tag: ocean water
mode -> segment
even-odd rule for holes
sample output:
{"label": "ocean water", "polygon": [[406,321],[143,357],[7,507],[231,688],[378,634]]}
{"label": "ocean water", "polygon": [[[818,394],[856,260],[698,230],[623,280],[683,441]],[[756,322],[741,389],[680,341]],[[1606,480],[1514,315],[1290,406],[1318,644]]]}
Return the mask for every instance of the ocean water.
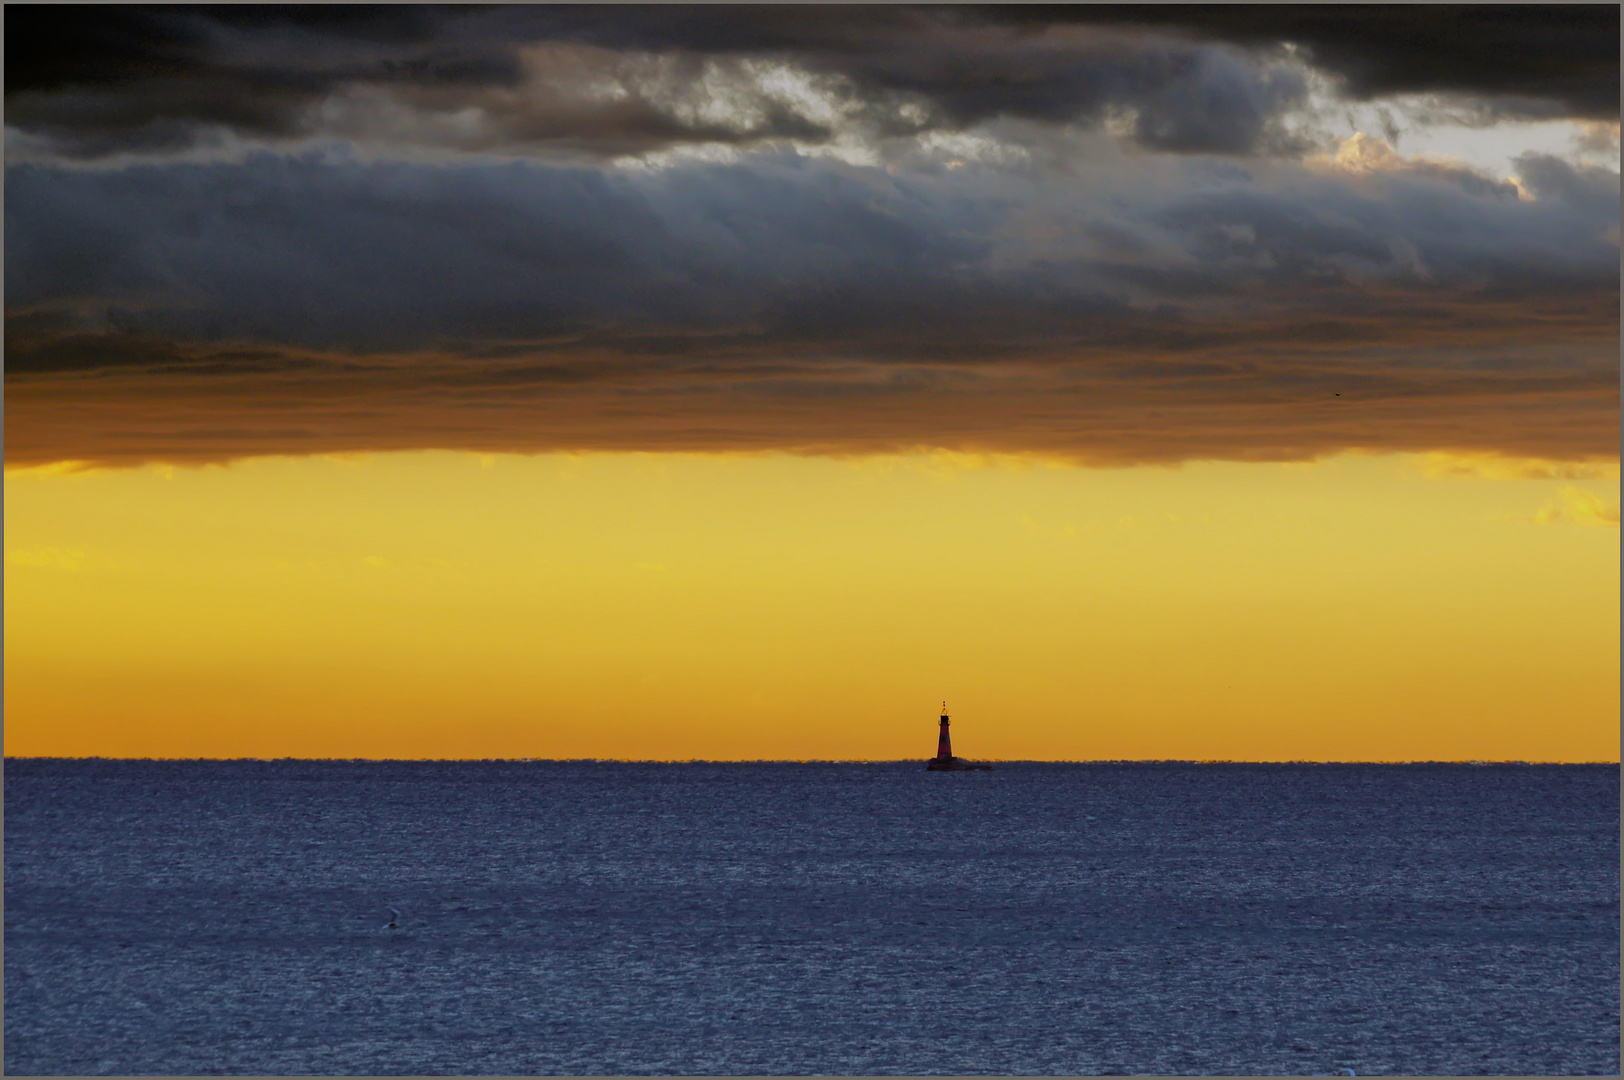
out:
{"label": "ocean water", "polygon": [[652,764],[595,763],[81,762],[12,759],[5,763],[5,1068],[8,1073],[635,1074],[905,1073],[1614,1074],[1620,1072],[1619,768],[1592,766],[1375,766],[1009,763],[987,773],[925,774],[920,764]]}

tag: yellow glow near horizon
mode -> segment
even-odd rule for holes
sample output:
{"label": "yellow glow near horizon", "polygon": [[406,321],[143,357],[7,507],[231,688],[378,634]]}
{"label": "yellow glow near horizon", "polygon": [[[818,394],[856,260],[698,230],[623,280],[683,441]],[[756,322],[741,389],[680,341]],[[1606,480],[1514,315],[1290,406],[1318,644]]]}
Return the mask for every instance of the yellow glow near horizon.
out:
{"label": "yellow glow near horizon", "polygon": [[1619,539],[1617,469],[1462,466],[1464,460],[1346,455],[1311,465],[1211,464],[1105,470],[946,455],[859,459],[635,454],[500,456],[431,452],[336,458],[264,458],[205,468],[11,471],[6,475],[6,755],[37,756],[739,759],[923,759],[934,750],[936,704],[946,697],[955,717],[955,750],[972,759],[1618,760]]}

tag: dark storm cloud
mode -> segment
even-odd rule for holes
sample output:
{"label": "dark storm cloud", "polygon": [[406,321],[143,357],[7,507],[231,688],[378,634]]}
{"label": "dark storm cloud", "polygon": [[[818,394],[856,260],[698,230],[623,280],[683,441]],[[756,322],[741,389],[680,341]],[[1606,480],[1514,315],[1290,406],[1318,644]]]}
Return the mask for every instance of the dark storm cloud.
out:
{"label": "dark storm cloud", "polygon": [[461,8],[66,7],[21,5],[7,8],[7,123],[52,153],[81,158],[184,148],[232,134],[252,138],[335,136],[471,150],[548,148],[599,154],[637,153],[683,143],[827,138],[830,128],[797,102],[763,87],[757,63],[778,63],[806,75],[846,120],[878,133],[961,128],[998,117],[1088,125],[1125,110],[1137,140],[1156,149],[1209,153],[1279,152],[1301,148],[1278,121],[1304,100],[1303,74],[1279,46],[1294,41],[1359,98],[1400,91],[1460,94],[1483,115],[1617,116],[1617,8],[1027,8],[572,6]]}
{"label": "dark storm cloud", "polygon": [[1065,17],[1093,24],[1173,28],[1207,38],[1255,47],[1288,41],[1305,49],[1316,66],[1341,77],[1350,96],[1362,100],[1397,94],[1444,94],[1486,99],[1508,114],[1609,119],[1619,116],[1619,6],[1612,4],[1553,5],[1103,5],[1067,8],[1022,5],[978,9],[993,19],[1044,25]]}
{"label": "dark storm cloud", "polygon": [[1359,100],[1396,93],[1439,93],[1548,102],[1557,114],[1607,119],[1618,115],[1619,12],[1616,5],[1090,5],[983,5],[946,8],[621,8],[557,8],[553,32],[616,47],[657,48],[666,42],[701,51],[807,51],[861,56],[875,52],[874,43],[921,28],[914,15],[962,28],[1017,28],[1030,35],[1061,26],[1125,27],[1171,31],[1194,39],[1266,49],[1288,42],[1308,50],[1317,65],[1341,78]]}
{"label": "dark storm cloud", "polygon": [[[309,348],[375,350],[612,335],[628,345],[723,334],[773,347],[791,342],[850,343],[867,355],[943,348],[942,342],[1076,341],[1170,306],[1247,304],[1342,314],[1359,309],[1375,289],[1482,290],[1522,297],[1617,288],[1617,174],[1532,155],[1522,160],[1538,202],[1472,174],[1399,169],[1356,182],[1294,169],[1283,184],[1189,170],[1169,192],[1096,198],[1073,191],[1066,178],[1010,177],[990,170],[897,176],[789,155],[644,173],[536,165],[432,166],[261,156],[243,165],[144,166],[106,172],[18,166],[7,177],[6,288],[11,311],[54,311],[174,336],[262,340]],[[1037,217],[1062,231],[1044,247],[1029,241],[1023,223]]]}
{"label": "dark storm cloud", "polygon": [[1610,454],[1617,440],[1618,174],[1531,155],[1522,159],[1522,182],[1535,198],[1465,170],[1371,154],[1381,170],[1275,164],[1254,172],[1202,161],[1123,159],[1064,175],[979,167],[888,172],[783,154],[649,171],[516,164],[431,166],[261,154],[240,165],[141,166],[109,171],[14,165],[6,186],[8,458],[217,459],[238,454],[403,447],[877,450],[924,445],[1050,452],[1106,461],[1294,457],[1347,447],[1489,449],[1563,457]]}

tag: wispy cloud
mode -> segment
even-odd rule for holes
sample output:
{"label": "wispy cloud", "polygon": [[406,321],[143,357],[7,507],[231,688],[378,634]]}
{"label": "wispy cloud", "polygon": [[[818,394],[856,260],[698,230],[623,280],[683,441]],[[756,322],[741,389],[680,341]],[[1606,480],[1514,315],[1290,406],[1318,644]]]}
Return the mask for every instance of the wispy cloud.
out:
{"label": "wispy cloud", "polygon": [[1532,520],[1540,525],[1565,522],[1579,525],[1618,528],[1620,521],[1620,507],[1617,499],[1609,500],[1600,494],[1569,485],[1562,489],[1559,501],[1548,505],[1537,512]]}
{"label": "wispy cloud", "polygon": [[44,546],[13,548],[8,546],[5,553],[5,560],[8,565],[26,568],[76,571],[82,568],[85,555],[83,550]]}
{"label": "wispy cloud", "polygon": [[1500,480],[1513,479],[1540,480],[1558,479],[1581,480],[1617,480],[1621,474],[1618,461],[1558,461],[1545,459],[1509,457],[1497,454],[1446,452],[1423,453],[1412,459],[1412,465],[1427,476]]}

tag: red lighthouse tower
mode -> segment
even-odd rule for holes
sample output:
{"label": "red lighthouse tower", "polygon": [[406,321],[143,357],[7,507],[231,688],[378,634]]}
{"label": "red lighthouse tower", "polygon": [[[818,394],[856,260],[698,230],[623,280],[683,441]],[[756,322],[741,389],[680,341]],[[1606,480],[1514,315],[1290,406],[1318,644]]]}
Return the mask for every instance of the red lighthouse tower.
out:
{"label": "red lighthouse tower", "polygon": [[944,700],[940,720],[937,756],[927,763],[927,771],[990,771],[991,766],[970,764],[954,757],[952,753],[949,729],[950,720]]}

